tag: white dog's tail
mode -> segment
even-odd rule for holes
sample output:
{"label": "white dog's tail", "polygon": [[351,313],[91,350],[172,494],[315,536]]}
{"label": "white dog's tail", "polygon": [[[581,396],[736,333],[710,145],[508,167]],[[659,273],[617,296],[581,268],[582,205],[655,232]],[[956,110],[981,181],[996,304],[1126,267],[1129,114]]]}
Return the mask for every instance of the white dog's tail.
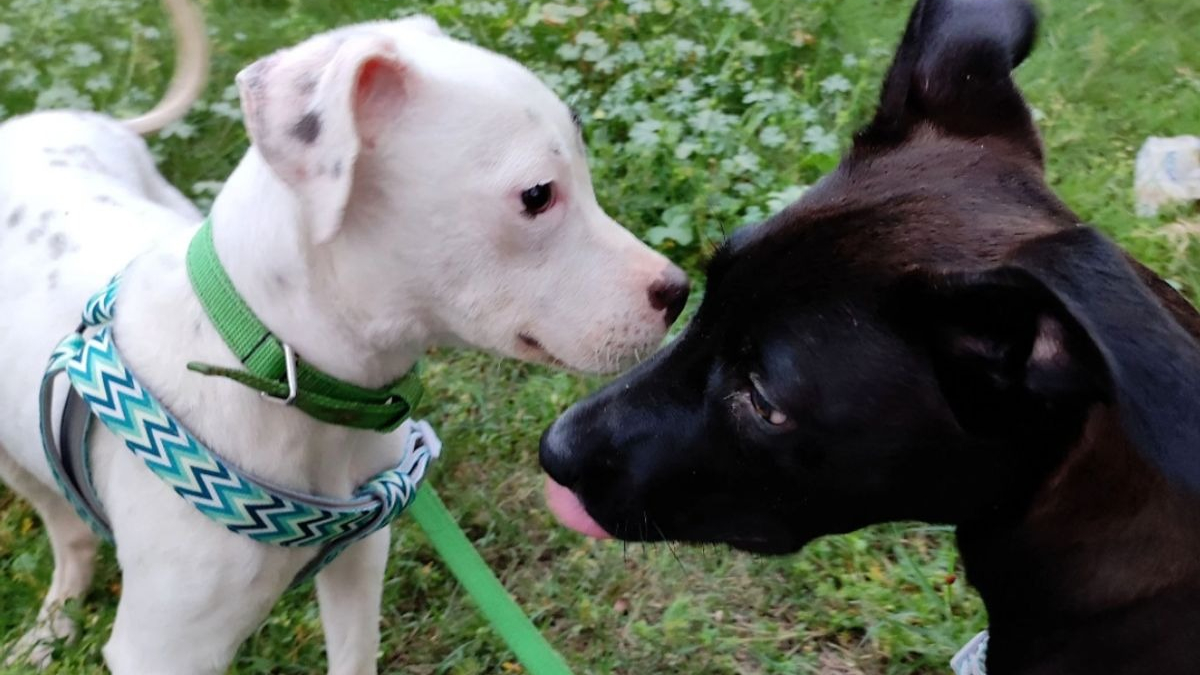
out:
{"label": "white dog's tail", "polygon": [[143,135],[151,134],[184,116],[201,93],[207,80],[209,65],[209,48],[203,16],[192,0],[162,0],[170,17],[175,37],[176,52],[174,73],[166,94],[152,110],[138,117],[126,120],[124,124],[137,133]]}

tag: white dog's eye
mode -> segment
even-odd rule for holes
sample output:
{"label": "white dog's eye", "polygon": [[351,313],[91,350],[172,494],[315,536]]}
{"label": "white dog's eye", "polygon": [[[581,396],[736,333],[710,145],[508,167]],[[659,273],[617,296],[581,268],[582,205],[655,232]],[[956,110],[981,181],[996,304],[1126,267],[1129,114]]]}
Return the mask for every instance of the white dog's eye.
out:
{"label": "white dog's eye", "polygon": [[521,197],[525,210],[525,214],[531,217],[541,213],[548,209],[552,204],[554,199],[553,186],[553,182],[548,182],[537,185],[522,192]]}
{"label": "white dog's eye", "polygon": [[774,406],[762,391],[761,383],[756,375],[751,375],[749,379],[751,383],[748,393],[749,402],[757,414],[770,425],[777,427],[782,427],[788,423],[789,419],[787,415]]}

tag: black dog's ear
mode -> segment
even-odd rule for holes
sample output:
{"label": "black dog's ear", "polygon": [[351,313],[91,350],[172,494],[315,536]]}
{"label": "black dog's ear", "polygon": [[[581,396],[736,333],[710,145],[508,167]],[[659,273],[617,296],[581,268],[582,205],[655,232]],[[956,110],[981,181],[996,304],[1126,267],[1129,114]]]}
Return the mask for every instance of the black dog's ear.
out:
{"label": "black dog's ear", "polygon": [[899,281],[889,306],[903,333],[922,342],[930,355],[947,398],[963,426],[970,432],[989,434],[1019,433],[1021,424],[1030,429],[1083,410],[1096,401],[1116,405],[1123,428],[1134,446],[1170,479],[1200,493],[1200,346],[1141,280],[1120,249],[1089,227],[1076,227],[1020,245],[1005,266],[980,273],[929,274],[915,271]]}
{"label": "black dog's ear", "polygon": [[911,14],[906,31],[884,83],[879,107],[872,123],[857,137],[857,146],[891,145],[902,140],[919,124],[926,121],[951,134],[968,137],[1005,136],[1024,148],[1039,162],[1043,159],[1040,141],[1030,113],[1010,74],[1026,57],[1032,48],[1037,25],[1037,15],[1029,0],[920,0]]}

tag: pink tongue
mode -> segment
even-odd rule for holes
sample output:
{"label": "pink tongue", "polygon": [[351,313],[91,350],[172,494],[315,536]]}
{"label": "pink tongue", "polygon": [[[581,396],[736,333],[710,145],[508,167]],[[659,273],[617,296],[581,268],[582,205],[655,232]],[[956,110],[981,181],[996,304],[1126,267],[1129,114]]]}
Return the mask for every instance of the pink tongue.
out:
{"label": "pink tongue", "polygon": [[582,534],[598,539],[610,539],[611,537],[596,521],[589,516],[579,498],[569,489],[559,484],[547,476],[545,487],[546,500],[549,507],[561,524]]}

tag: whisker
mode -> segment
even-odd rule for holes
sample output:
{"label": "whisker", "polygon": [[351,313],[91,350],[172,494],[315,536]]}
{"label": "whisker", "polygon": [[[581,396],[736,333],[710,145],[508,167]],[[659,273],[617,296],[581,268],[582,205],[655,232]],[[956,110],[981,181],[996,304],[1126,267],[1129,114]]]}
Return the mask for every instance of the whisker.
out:
{"label": "whisker", "polygon": [[682,571],[688,572],[688,568],[682,562],[678,555],[674,544],[666,536],[659,525],[655,521],[650,521],[654,526],[662,540]]}

